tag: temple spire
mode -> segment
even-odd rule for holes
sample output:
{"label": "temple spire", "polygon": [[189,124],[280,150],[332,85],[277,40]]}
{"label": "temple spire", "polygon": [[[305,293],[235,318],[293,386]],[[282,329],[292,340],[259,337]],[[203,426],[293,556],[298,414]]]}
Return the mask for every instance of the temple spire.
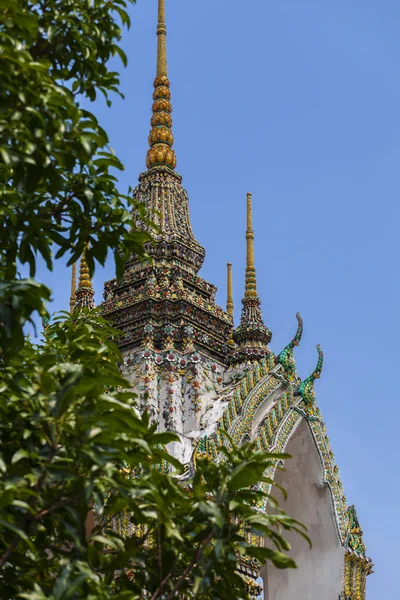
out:
{"label": "temple spire", "polygon": [[156,243],[156,245],[147,244],[148,251],[157,262],[173,261],[196,275],[204,261],[205,251],[195,238],[190,221],[189,202],[188,194],[182,185],[182,177],[175,171],[176,157],[173,148],[173,141],[170,93],[170,83],[167,77],[166,29],[165,18],[165,0],[158,0],[157,49],[157,65],[154,86],[151,125],[148,141],[149,146],[146,159],[147,170],[139,175],[139,183],[133,193],[135,200],[144,204],[152,222],[160,229],[157,233],[147,221],[140,225],[148,232]]}
{"label": "temple spire", "polygon": [[70,304],[70,312],[72,313],[75,307],[76,286],[76,263],[75,261],[72,265],[71,287]]}
{"label": "temple spire", "polygon": [[[232,274],[232,264],[228,262],[227,265],[227,299],[226,310],[228,314],[232,319],[232,327],[234,324],[233,320],[234,318],[234,308],[233,297]],[[230,331],[229,336],[227,342],[229,346],[234,347],[235,343],[233,337],[233,327]]]}
{"label": "temple spire", "polygon": [[94,291],[91,280],[87,263],[85,258],[86,248],[80,260],[79,280],[78,285],[75,296],[75,307],[85,307],[91,309],[95,308],[94,299]]}
{"label": "temple spire", "polygon": [[176,158],[175,153],[172,147],[174,139],[172,132],[172,118],[171,116],[172,108],[170,100],[170,83],[167,76],[166,26],[165,23],[165,0],[158,0],[157,51],[157,68],[156,77],[154,81],[154,87],[151,125],[152,127],[148,140],[150,148],[147,153],[146,164],[148,169],[153,167],[162,165],[174,169],[176,165]]}
{"label": "temple spire", "polygon": [[247,219],[246,242],[246,268],[245,291],[245,298],[257,298],[256,278],[256,274],[254,258],[254,234],[252,220],[252,194],[247,192]]}
{"label": "temple spire", "polygon": [[229,315],[233,317],[234,313],[233,293],[232,278],[232,264],[228,262],[227,265],[227,299],[226,310]]}
{"label": "temple spire", "polygon": [[257,360],[269,353],[268,344],[270,342],[272,335],[265,325],[263,319],[260,307],[261,302],[257,294],[255,262],[254,257],[254,234],[252,226],[252,195],[248,192],[247,197],[246,259],[245,293],[242,302],[243,305],[240,324],[233,334],[233,338],[238,347],[233,358],[233,362],[240,362],[244,360]]}

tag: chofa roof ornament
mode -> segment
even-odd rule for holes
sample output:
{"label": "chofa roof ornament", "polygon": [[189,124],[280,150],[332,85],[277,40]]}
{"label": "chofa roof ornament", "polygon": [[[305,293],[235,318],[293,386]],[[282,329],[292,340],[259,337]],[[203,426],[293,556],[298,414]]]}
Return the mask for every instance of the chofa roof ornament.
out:
{"label": "chofa roof ornament", "polygon": [[320,345],[317,345],[318,356],[318,360],[317,365],[312,374],[303,381],[301,383],[298,388],[298,393],[303,399],[307,404],[315,401],[315,394],[314,385],[315,379],[320,378],[322,370],[323,362],[323,353]]}
{"label": "chofa roof ornament", "polygon": [[287,378],[291,381],[294,380],[296,372],[296,365],[293,350],[295,346],[298,346],[301,340],[303,332],[303,321],[301,317],[299,312],[297,312],[296,316],[298,323],[297,331],[293,339],[280,353],[277,358],[277,362],[282,365],[286,373]]}

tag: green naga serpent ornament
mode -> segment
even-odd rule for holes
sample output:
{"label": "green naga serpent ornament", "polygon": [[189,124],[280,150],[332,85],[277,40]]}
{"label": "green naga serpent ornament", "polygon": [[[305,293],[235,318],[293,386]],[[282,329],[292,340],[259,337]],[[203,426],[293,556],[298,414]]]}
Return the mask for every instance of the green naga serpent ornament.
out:
{"label": "green naga serpent ornament", "polygon": [[320,378],[322,370],[323,362],[323,353],[320,345],[317,345],[318,356],[318,360],[317,365],[312,374],[303,381],[301,383],[298,388],[297,392],[303,399],[306,404],[311,403],[315,401],[315,396],[314,383],[315,379]]}
{"label": "green naga serpent ornament", "polygon": [[297,312],[296,317],[298,322],[298,326],[297,331],[293,339],[282,351],[277,358],[277,362],[281,364],[285,371],[288,380],[292,382],[295,378],[296,370],[296,365],[293,351],[294,347],[298,346],[301,340],[303,332],[303,321],[301,317],[299,312]]}
{"label": "green naga serpent ornament", "polygon": [[348,507],[347,513],[348,525],[349,529],[348,536],[346,542],[347,548],[359,555],[364,557],[366,550],[365,545],[362,538],[363,533],[360,527],[356,511],[354,505]]}

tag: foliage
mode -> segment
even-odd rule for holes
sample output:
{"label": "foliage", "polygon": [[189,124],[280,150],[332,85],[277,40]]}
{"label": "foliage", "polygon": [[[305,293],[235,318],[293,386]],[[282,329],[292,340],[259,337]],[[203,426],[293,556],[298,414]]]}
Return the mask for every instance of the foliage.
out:
{"label": "foliage", "polygon": [[[40,317],[48,319],[46,304],[52,292],[35,280],[18,278],[18,264],[29,263],[31,277],[35,276],[37,256],[41,255],[51,270],[54,260],[66,254],[73,263],[90,242],[86,257],[92,273],[96,261],[103,265],[109,249],[114,253],[118,275],[128,255],[147,256],[144,245],[151,238],[136,227],[137,218],[147,219],[144,209],[119,192],[113,171],[123,167],[108,146],[108,137],[93,114],[81,107],[80,103],[94,100],[100,91],[110,103],[109,93],[119,91],[119,75],[107,68],[110,57],[117,55],[126,60],[118,44],[122,33],[115,16],[124,24],[130,25],[124,0],[0,0],[0,251],[0,597],[61,600],[90,599],[169,599],[173,597],[235,599],[248,597],[242,580],[236,573],[238,558],[244,554],[262,561],[269,560],[281,568],[295,566],[284,553],[289,549],[280,529],[303,529],[275,506],[269,515],[255,509],[263,495],[256,487],[274,456],[260,453],[251,445],[237,448],[227,439],[218,464],[200,459],[190,480],[181,476],[182,467],[165,450],[175,435],[157,432],[155,426],[136,412],[134,397],[119,369],[122,359],[115,343],[117,334],[96,310],[61,314],[45,329],[44,338],[37,346],[24,336],[24,326]],[[245,533],[258,533],[270,541],[268,548],[255,548],[247,543]],[[109,527],[113,515],[122,515],[133,536]],[[96,528],[87,528],[94,505],[99,518]],[[156,465],[168,463],[171,472],[164,474]]]}
{"label": "foliage", "polygon": [[[109,70],[106,63],[117,54],[125,64],[126,58],[118,44],[122,31],[116,20],[117,15],[124,24],[129,24],[125,0],[0,0],[0,76],[2,83],[0,90],[0,237],[3,241],[0,254],[0,268],[8,280],[16,276],[17,261],[29,264],[31,277],[35,274],[35,254],[40,253],[51,270],[53,262],[51,248],[58,247],[56,258],[70,252],[70,264],[79,258],[88,242],[87,262],[92,272],[95,260],[104,265],[108,250],[113,249],[118,273],[122,274],[124,260],[132,253],[143,254],[143,242],[149,239],[149,235],[136,229],[131,217],[132,198],[118,191],[114,170],[120,170],[124,167],[108,146],[108,136],[93,114],[81,107],[82,102],[94,100],[100,91],[110,104],[109,93],[118,92],[119,74]],[[144,207],[135,207],[142,212]]]}
{"label": "foliage", "polygon": [[[246,598],[243,582],[236,572],[238,557],[246,554],[261,561],[270,560],[278,567],[294,567],[294,562],[282,553],[290,548],[279,532],[280,528],[301,530],[300,526],[277,508],[268,515],[257,512],[256,505],[264,495],[255,484],[266,480],[262,475],[275,456],[259,452],[251,445],[235,449],[229,439],[221,451],[226,457],[220,464],[199,459],[194,477],[181,483],[176,474],[164,475],[156,466],[167,460],[179,471],[182,467],[165,452],[164,446],[177,438],[171,433],[156,433],[156,427],[137,414],[132,393],[117,366],[121,359],[118,349],[111,340],[116,333],[98,313],[85,311],[61,315],[46,329],[44,343],[37,348],[27,340],[22,350],[12,353],[1,373],[0,402],[0,473],[0,547],[6,549],[0,553],[0,597],[13,598],[26,589],[26,597],[40,599],[110,598],[173,598],[177,590],[194,598]],[[122,514],[137,534],[130,537],[112,530],[109,524],[110,516]],[[271,547],[257,549],[246,541],[245,530],[269,538]],[[102,517],[90,536],[86,537],[85,524],[93,503]]]}

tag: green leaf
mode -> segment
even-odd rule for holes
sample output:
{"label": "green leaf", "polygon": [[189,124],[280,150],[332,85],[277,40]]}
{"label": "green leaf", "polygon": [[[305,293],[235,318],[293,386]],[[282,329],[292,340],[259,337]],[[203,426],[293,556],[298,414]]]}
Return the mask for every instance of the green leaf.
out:
{"label": "green leaf", "polygon": [[25,531],[13,524],[13,523],[2,520],[0,520],[0,525],[6,529],[7,529],[11,530],[14,534],[23,540],[28,546],[32,552],[35,552],[35,547],[33,543],[25,532]]}
{"label": "green leaf", "polygon": [[29,457],[29,452],[23,449],[19,449],[19,450],[15,452],[11,460],[11,464],[14,465],[21,460],[25,458]]}

